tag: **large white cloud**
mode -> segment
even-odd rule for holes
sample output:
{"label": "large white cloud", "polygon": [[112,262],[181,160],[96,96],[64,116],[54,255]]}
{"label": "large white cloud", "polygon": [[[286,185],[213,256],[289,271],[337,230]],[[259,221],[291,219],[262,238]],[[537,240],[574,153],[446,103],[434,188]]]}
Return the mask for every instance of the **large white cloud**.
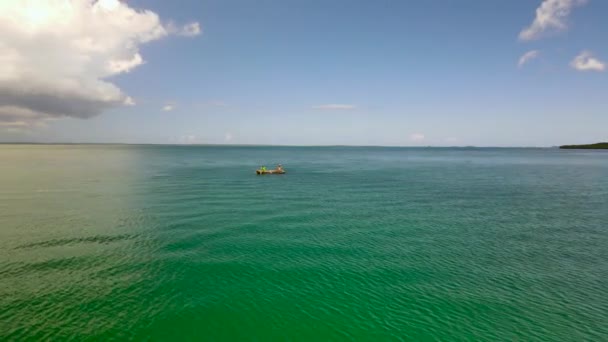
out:
{"label": "large white cloud", "polygon": [[588,0],[544,0],[536,10],[536,15],[534,20],[530,26],[522,30],[519,35],[519,39],[524,40],[533,40],[541,38],[548,31],[561,31],[567,29],[567,24],[566,19],[570,13],[573,7],[585,4]]}
{"label": "large white cloud", "polygon": [[157,14],[147,10],[136,10],[123,1],[112,0],[0,0],[0,126],[26,126],[40,123],[45,120],[61,117],[87,118],[97,115],[107,108],[123,105],[133,105],[134,101],[107,79],[112,76],[130,71],[145,62],[139,51],[140,45],[173,33],[191,36],[201,33],[198,23],[191,23],[175,33],[162,24]]}

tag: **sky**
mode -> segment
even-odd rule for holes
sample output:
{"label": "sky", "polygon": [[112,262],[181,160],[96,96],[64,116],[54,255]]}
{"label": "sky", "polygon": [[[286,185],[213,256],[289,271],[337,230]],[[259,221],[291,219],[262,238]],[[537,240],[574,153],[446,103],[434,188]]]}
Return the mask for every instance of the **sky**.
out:
{"label": "sky", "polygon": [[608,0],[525,0],[503,1],[473,0],[377,1],[327,0],[124,0],[1,0],[0,5],[0,142],[63,142],[187,144],[353,145],[423,146],[547,146],[608,141],[608,20]]}

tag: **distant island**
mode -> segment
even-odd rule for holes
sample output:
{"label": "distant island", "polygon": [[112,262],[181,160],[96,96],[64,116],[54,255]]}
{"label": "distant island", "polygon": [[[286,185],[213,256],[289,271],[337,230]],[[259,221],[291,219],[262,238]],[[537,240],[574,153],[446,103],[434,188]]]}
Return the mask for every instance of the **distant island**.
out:
{"label": "distant island", "polygon": [[608,142],[603,142],[599,143],[582,145],[566,145],[560,146],[560,149],[608,149]]}

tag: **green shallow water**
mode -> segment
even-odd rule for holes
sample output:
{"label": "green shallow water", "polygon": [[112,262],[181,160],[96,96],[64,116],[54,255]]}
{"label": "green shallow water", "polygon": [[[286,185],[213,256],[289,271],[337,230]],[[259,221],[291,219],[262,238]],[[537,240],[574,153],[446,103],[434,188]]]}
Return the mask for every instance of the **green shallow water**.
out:
{"label": "green shallow water", "polygon": [[[0,145],[0,340],[330,340],[571,341],[608,340],[608,153],[599,151],[562,151],[554,149],[461,149],[135,146],[87,145],[54,146]],[[282,162],[289,173],[281,176],[256,176],[253,172],[258,165]]]}

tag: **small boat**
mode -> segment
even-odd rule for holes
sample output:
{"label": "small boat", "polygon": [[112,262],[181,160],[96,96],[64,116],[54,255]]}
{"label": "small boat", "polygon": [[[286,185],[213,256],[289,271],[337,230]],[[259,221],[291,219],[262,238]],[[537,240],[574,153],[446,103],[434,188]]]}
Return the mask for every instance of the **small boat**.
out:
{"label": "small boat", "polygon": [[285,171],[283,170],[264,170],[258,169],[257,171],[256,169],[256,174],[260,175],[269,174],[285,174]]}

